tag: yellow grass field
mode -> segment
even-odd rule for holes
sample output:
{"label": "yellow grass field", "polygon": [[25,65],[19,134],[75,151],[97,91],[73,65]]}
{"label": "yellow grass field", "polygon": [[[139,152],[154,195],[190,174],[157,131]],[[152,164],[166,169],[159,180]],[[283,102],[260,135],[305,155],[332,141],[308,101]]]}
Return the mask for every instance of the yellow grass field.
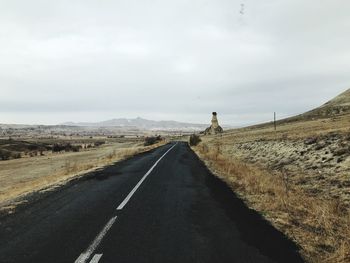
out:
{"label": "yellow grass field", "polygon": [[140,142],[132,142],[109,143],[97,148],[93,148],[86,151],[63,153],[4,161],[0,161],[0,210],[4,210],[10,213],[16,206],[17,202],[24,202],[23,197],[27,194],[37,191],[45,191],[66,183],[70,180],[79,176],[83,176],[86,173],[142,152],[148,151],[161,145],[166,143],[165,141],[149,146],[145,146]]}

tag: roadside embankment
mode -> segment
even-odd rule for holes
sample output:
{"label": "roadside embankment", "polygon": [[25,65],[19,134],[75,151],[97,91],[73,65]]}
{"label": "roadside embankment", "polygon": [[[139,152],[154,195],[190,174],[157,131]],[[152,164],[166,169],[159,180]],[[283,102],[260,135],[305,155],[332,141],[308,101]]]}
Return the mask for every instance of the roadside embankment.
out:
{"label": "roadside embankment", "polygon": [[[328,120],[332,127],[319,125],[309,128],[313,123],[308,122],[287,124],[277,132],[268,127],[249,129],[234,130],[222,136],[201,136],[202,142],[197,146],[192,148],[212,172],[223,180],[253,209],[259,212],[277,228],[286,234],[298,244],[304,257],[307,262],[350,262],[350,127],[349,122],[344,128],[344,122],[338,124],[333,120]],[[293,129],[296,125],[300,127],[299,134]]]}

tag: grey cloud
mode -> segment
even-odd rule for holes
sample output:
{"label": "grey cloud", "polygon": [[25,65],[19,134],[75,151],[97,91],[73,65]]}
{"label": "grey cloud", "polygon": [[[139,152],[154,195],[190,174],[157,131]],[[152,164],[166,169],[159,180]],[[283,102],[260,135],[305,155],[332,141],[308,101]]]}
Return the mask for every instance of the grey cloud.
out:
{"label": "grey cloud", "polygon": [[[89,121],[89,117],[104,120],[106,116],[123,117],[127,115],[156,118],[206,122],[211,111],[216,110],[224,122],[241,125],[265,120],[275,110],[284,116],[295,114],[319,105],[350,86],[350,53],[349,44],[350,19],[347,12],[350,6],[347,0],[314,2],[301,0],[235,1],[222,0],[194,1],[139,1],[85,0],[52,2],[41,0],[26,1],[20,0],[0,1],[0,123],[13,118],[12,122],[18,122],[22,112],[28,122],[38,122],[41,112],[46,116],[52,115],[51,122],[61,121],[60,116],[76,116],[71,121]],[[244,15],[240,14],[242,1],[245,5]]]}

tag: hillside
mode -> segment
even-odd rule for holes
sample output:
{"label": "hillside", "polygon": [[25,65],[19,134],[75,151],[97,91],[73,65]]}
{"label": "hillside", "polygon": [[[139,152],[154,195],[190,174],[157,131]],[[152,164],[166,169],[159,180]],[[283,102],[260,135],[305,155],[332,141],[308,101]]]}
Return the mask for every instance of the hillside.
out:
{"label": "hillside", "polygon": [[350,112],[350,89],[349,89],[317,108],[302,114],[288,119],[290,121],[301,119],[305,119],[304,120],[308,119],[327,118],[339,116],[349,114]]}
{"label": "hillside", "polygon": [[338,115],[346,114],[350,113],[350,88],[333,99],[329,101],[320,107],[308,112],[302,115],[304,115],[304,116],[325,117],[330,117]]}
{"label": "hillside", "polygon": [[341,94],[318,108],[294,117],[278,121],[276,131],[272,122],[238,129],[227,130],[222,136],[201,136],[202,141],[194,150],[205,161],[209,168],[230,185],[234,191],[240,195],[250,207],[258,211],[275,226],[298,243],[307,262],[350,262],[350,121],[350,89]]}
{"label": "hillside", "polygon": [[[341,118],[345,120],[350,113],[350,88],[319,107],[316,108],[301,114],[283,119],[277,120],[277,126],[282,126],[286,124],[290,124],[298,122],[312,121],[319,122],[327,121],[327,119],[337,118]],[[265,123],[257,124],[250,126],[237,129],[226,130],[225,134],[226,133],[234,133],[238,131],[268,128],[273,126],[273,122],[267,122]],[[303,128],[306,128],[305,124]]]}

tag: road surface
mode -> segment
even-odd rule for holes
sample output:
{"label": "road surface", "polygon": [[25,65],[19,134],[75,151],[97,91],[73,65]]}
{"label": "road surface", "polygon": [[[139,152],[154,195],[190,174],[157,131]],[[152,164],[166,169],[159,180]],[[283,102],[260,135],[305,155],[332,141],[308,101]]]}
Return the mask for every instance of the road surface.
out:
{"label": "road surface", "polygon": [[180,142],[169,144],[149,152],[89,174],[51,192],[32,195],[28,204],[19,207],[15,214],[0,217],[0,263],[42,262],[49,263],[83,263],[148,262],[152,263],[179,262],[231,262],[257,262],[261,263],[274,262],[295,263],[302,262],[295,245],[265,221],[255,212],[247,208],[225,184],[211,174],[185,143]]}

